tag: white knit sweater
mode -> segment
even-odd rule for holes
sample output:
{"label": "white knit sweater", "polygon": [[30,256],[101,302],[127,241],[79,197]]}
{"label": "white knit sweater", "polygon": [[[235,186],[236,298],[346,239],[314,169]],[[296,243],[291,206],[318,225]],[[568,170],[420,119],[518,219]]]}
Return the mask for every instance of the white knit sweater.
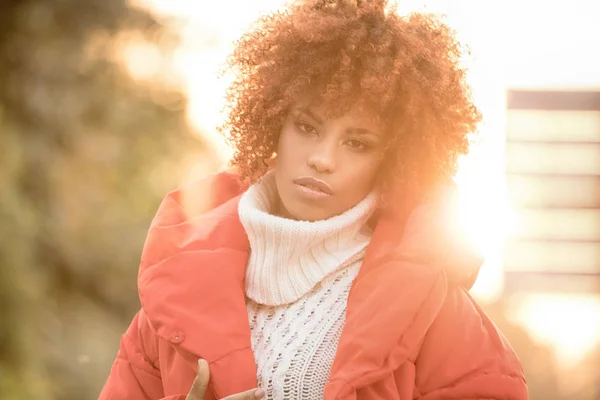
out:
{"label": "white knit sweater", "polygon": [[265,390],[267,399],[280,400],[311,400],[322,399],[345,319],[347,300],[350,287],[357,274],[370,237],[366,224],[376,205],[376,198],[372,193],[354,207],[342,214],[326,220],[313,222],[289,220],[270,214],[277,198],[274,176],[270,173],[244,193],[239,204],[239,216],[249,238],[251,250],[246,272],[247,308],[250,322],[252,346],[256,361],[259,386]]}

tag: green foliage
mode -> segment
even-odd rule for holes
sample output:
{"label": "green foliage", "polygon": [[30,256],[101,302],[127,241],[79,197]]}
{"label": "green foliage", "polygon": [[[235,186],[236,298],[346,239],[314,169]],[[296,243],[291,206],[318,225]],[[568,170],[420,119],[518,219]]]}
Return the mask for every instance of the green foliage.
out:
{"label": "green foliage", "polygon": [[181,161],[191,157],[204,157],[211,162],[206,146],[190,132],[185,120],[186,99],[179,91],[156,82],[134,82],[118,57],[122,47],[135,34],[157,46],[166,55],[178,39],[145,11],[131,7],[126,0],[4,0],[0,5],[0,291],[0,399],[95,399],[116,354],[119,337],[138,306],[136,279],[138,259],[149,222],[162,196],[178,184],[185,168]]}

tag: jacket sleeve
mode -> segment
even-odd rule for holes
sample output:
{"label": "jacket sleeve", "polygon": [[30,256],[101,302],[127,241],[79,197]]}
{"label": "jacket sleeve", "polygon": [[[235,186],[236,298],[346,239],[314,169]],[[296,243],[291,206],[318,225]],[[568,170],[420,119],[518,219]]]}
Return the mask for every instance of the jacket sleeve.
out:
{"label": "jacket sleeve", "polygon": [[116,359],[113,364],[108,378],[99,396],[99,400],[124,400],[128,399],[151,400],[185,400],[185,396],[174,396],[164,397],[160,371],[154,364],[158,355],[157,344],[158,339],[150,326],[143,311],[141,309],[135,316],[126,332],[122,337]]}
{"label": "jacket sleeve", "polygon": [[447,298],[438,316],[426,336],[416,362],[416,385],[420,395],[419,400],[449,400],[453,399],[470,400],[525,400],[529,399],[526,382],[520,361],[508,342],[498,329],[464,289],[450,286]]}

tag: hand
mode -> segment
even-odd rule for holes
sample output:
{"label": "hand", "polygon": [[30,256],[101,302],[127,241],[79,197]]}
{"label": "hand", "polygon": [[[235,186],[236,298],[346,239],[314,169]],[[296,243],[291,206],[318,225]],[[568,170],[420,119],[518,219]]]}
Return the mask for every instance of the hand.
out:
{"label": "hand", "polygon": [[[185,400],[204,400],[204,396],[210,379],[210,373],[208,364],[205,360],[201,359],[198,362],[198,372],[190,390]],[[221,400],[258,400],[263,398],[265,394],[262,389],[254,389],[239,393],[228,396]]]}

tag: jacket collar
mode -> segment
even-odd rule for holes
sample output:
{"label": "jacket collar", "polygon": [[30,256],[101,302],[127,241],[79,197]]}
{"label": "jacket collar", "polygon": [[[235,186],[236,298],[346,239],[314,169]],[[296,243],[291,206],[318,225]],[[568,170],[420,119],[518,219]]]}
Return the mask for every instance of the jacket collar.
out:
{"label": "jacket collar", "polygon": [[349,295],[346,320],[330,376],[330,386],[326,390],[326,398],[337,398],[352,399],[356,389],[373,383],[394,372],[407,360],[414,361],[426,332],[434,321],[445,300],[448,284],[459,284],[469,289],[474,281],[482,261],[460,233],[455,221],[449,220],[449,192],[443,196],[410,208],[408,212],[382,216],[378,221],[361,268]]}
{"label": "jacket collar", "polygon": [[[151,225],[142,255],[138,283],[141,302],[151,324],[159,336],[175,345],[195,370],[197,356],[201,356],[209,361],[211,369],[211,386],[218,398],[255,387],[257,383],[254,358],[251,350],[250,331],[245,303],[244,284],[245,269],[249,254],[249,243],[237,212],[239,196],[245,189],[234,174],[222,173],[167,195]],[[444,201],[435,201],[392,215],[384,215],[379,218],[360,270],[349,295],[346,320],[325,394],[326,399],[353,398],[356,389],[376,381],[393,371],[415,352],[426,331],[435,318],[445,298],[447,282],[446,276],[466,286],[472,285],[481,261],[462,241],[449,234]]]}

